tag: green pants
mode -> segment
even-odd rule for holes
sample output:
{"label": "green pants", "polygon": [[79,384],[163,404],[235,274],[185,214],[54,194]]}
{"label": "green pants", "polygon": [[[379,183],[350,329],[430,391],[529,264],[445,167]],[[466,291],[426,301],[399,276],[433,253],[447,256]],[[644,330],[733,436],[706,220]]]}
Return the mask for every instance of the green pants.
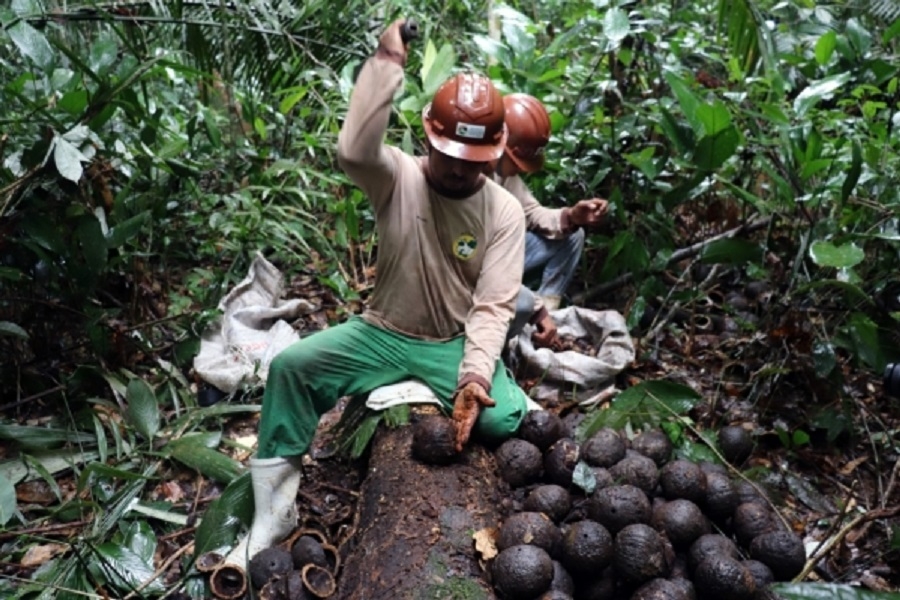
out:
{"label": "green pants", "polygon": [[[354,317],[348,322],[316,333],[299,341],[280,353],[270,365],[263,401],[257,453],[258,458],[288,457],[305,454],[311,444],[321,416],[334,407],[341,396],[365,394],[378,387],[413,378],[420,380],[433,390],[448,412],[452,411],[451,397],[456,388],[459,365],[463,355],[464,337],[442,342],[420,340],[402,335],[369,324],[359,317]],[[490,394],[497,406],[483,409],[472,434],[493,442],[501,441],[515,433],[526,411],[526,396],[498,359]]]}

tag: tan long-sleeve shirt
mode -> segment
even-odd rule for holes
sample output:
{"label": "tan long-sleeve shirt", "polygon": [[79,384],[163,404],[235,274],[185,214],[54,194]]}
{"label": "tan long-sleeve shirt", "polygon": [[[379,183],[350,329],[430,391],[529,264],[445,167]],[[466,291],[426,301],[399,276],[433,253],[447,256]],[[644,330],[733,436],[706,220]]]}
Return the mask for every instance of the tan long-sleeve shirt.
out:
{"label": "tan long-sleeve shirt", "polygon": [[520,203],[524,211],[528,230],[550,239],[560,239],[569,235],[577,228],[573,228],[565,214],[566,208],[548,208],[543,206],[533,195],[519,174],[505,178],[494,172],[492,179],[513,195]]}
{"label": "tan long-sleeve shirt", "polygon": [[524,260],[525,217],[516,198],[491,181],[467,198],[453,199],[442,196],[429,187],[423,169],[426,159],[413,157],[383,142],[394,94],[403,81],[403,70],[397,63],[375,56],[364,64],[352,93],[348,114],[339,136],[338,157],[341,167],[369,197],[375,212],[378,237],[377,279],[370,303],[363,316],[370,323],[417,338],[443,340],[465,335],[465,348],[458,378],[460,384],[476,380],[489,390],[496,363],[503,348],[521,283]]}

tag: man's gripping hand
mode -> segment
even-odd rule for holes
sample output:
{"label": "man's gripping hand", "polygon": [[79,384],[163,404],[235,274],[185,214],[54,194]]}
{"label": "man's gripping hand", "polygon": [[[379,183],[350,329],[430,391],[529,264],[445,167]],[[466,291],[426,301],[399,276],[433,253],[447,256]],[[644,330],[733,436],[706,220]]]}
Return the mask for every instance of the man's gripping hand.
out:
{"label": "man's gripping hand", "polygon": [[454,399],[454,405],[452,417],[456,426],[456,451],[460,453],[468,441],[473,427],[483,407],[494,407],[496,403],[488,394],[482,385],[474,381],[468,383],[456,392]]}
{"label": "man's gripping hand", "polygon": [[398,19],[389,25],[382,34],[379,39],[379,44],[376,55],[393,61],[404,67],[406,63],[408,50],[408,44],[404,42],[402,33],[401,32],[407,19]]}
{"label": "man's gripping hand", "polygon": [[608,211],[608,201],[598,198],[594,198],[580,201],[569,209],[569,218],[572,224],[579,226],[583,226],[590,227],[599,224]]}

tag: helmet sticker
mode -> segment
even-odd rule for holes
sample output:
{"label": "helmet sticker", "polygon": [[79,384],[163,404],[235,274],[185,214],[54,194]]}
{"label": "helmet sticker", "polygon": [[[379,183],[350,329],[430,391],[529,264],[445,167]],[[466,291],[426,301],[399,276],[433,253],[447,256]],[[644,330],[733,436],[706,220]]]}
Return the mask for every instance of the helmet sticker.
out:
{"label": "helmet sticker", "polygon": [[484,139],[486,132],[486,127],[482,125],[471,124],[463,122],[458,122],[456,126],[456,135],[461,138],[478,139]]}
{"label": "helmet sticker", "polygon": [[477,249],[477,240],[473,235],[466,233],[457,237],[453,244],[453,254],[458,258],[466,261],[475,256]]}

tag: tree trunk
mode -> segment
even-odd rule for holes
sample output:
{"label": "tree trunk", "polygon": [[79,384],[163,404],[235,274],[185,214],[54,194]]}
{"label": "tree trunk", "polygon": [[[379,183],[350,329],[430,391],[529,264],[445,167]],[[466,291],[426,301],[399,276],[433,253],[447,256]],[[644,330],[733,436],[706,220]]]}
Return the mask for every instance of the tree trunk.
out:
{"label": "tree trunk", "polygon": [[336,597],[340,600],[420,600],[438,598],[492,599],[496,598],[475,552],[474,533],[483,529],[497,527],[501,521],[500,506],[508,486],[499,477],[493,455],[482,447],[472,443],[455,463],[445,466],[425,465],[411,457],[412,426],[390,429],[382,426],[373,441],[368,475],[362,486],[359,507],[360,524],[351,549],[342,567]]}

